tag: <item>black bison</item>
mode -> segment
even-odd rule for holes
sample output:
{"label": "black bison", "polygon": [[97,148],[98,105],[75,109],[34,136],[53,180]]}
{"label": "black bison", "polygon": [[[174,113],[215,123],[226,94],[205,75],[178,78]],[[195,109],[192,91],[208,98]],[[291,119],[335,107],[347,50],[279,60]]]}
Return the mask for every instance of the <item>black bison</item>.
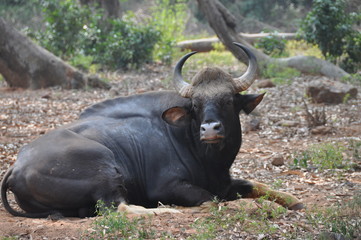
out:
{"label": "black bison", "polygon": [[[242,110],[248,114],[261,102],[263,95],[242,95],[238,93],[245,90],[254,82],[257,65],[254,55],[246,48],[239,44],[234,43],[246,53],[249,59],[248,69],[241,77],[235,78],[218,68],[207,68],[197,73],[189,84],[183,80],[181,72],[184,63],[195,52],[185,55],[177,64],[174,71],[174,83],[177,91],[153,92],[108,100],[94,105],[85,110],[76,122],[58,129],[53,130],[22,148],[14,165],[7,172],[2,182],[1,193],[3,204],[7,211],[16,216],[35,217],[46,217],[50,214],[57,214],[82,217],[93,216],[97,201],[102,200],[108,205],[124,203],[136,204],[146,207],[155,207],[159,203],[186,206],[196,206],[216,198],[223,200],[233,200],[239,197],[256,197],[266,193],[266,186],[245,180],[236,180],[231,178],[229,170],[241,146],[241,130],[239,114]],[[271,191],[270,198],[292,209],[302,208],[302,204],[295,198],[289,195]],[[14,210],[8,203],[7,194],[9,190],[13,192],[19,205],[24,212]]]}

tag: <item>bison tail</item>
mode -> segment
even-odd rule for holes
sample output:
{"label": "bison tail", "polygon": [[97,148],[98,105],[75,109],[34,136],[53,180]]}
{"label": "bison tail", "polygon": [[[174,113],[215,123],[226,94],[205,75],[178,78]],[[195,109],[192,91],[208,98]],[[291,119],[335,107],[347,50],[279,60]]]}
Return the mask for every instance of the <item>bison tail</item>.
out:
{"label": "bison tail", "polygon": [[13,168],[12,166],[6,173],[2,182],[1,187],[1,198],[5,209],[10,213],[15,216],[21,216],[22,213],[18,212],[11,207],[8,201],[7,194],[8,188],[9,190],[8,179],[11,174],[12,174]]}
{"label": "bison tail", "polygon": [[1,185],[1,199],[3,203],[5,209],[11,214],[15,216],[21,217],[36,218],[43,218],[48,217],[51,213],[52,212],[36,213],[25,213],[19,212],[12,208],[9,203],[7,193],[9,189],[8,179],[12,173],[13,169],[13,167],[11,167],[7,172],[5,175]]}

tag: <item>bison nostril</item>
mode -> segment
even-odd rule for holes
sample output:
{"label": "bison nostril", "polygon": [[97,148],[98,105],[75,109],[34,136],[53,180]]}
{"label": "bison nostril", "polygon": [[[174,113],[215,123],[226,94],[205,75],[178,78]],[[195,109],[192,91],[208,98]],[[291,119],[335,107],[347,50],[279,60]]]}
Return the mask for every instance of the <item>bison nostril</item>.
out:
{"label": "bison nostril", "polygon": [[220,130],[221,126],[221,124],[220,123],[216,123],[213,127],[214,130]]}

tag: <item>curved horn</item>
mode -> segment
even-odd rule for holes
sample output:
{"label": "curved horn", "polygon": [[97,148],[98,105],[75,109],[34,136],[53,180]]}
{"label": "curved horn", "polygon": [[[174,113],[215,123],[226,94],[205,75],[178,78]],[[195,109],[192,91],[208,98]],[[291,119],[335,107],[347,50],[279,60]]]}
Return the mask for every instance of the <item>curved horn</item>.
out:
{"label": "curved horn", "polygon": [[233,79],[235,84],[236,92],[240,92],[244,91],[250,87],[253,82],[254,82],[257,70],[257,62],[256,58],[252,52],[249,49],[242,45],[236,42],[232,43],[239,47],[246,53],[246,54],[248,58],[248,67],[245,73],[241,76]]}
{"label": "curved horn", "polygon": [[191,89],[191,85],[188,83],[184,81],[181,71],[184,64],[187,59],[194,54],[198,52],[193,52],[189,53],[184,56],[179,60],[174,69],[173,80],[173,81],[175,88],[179,93],[182,97],[184,97],[189,98],[190,96]]}

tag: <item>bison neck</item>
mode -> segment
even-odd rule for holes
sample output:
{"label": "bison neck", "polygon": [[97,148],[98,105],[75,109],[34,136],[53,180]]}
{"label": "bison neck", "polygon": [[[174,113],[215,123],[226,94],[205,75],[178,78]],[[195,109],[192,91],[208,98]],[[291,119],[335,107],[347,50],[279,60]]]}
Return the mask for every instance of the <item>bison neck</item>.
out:
{"label": "bison neck", "polygon": [[241,144],[241,131],[240,126],[233,131],[223,142],[215,144],[207,144],[200,141],[198,131],[195,130],[199,128],[194,124],[191,131],[193,143],[195,147],[196,154],[204,172],[207,184],[206,189],[212,193],[216,195],[221,196],[227,191],[227,186],[229,186],[231,179],[229,171],[239,151]]}

